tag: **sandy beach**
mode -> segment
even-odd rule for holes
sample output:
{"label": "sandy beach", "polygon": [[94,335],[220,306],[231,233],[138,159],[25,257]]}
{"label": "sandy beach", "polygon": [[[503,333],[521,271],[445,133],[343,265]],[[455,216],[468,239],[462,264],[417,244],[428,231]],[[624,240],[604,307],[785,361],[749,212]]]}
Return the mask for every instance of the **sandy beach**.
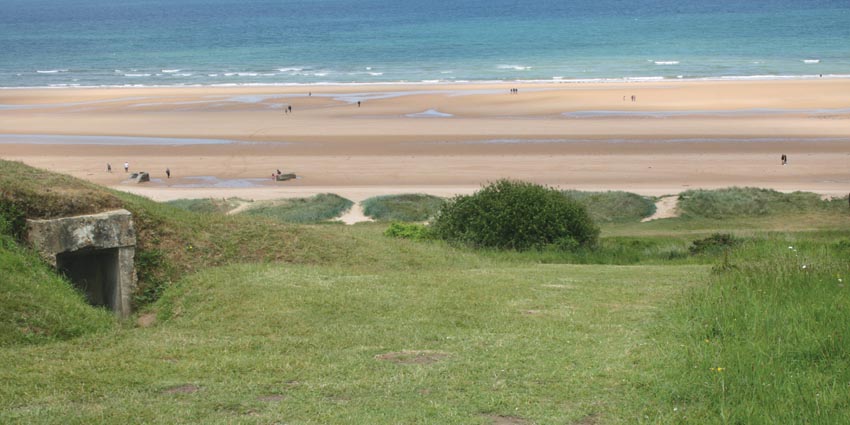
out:
{"label": "sandy beach", "polygon": [[[500,178],[512,178],[583,190],[626,190],[651,195],[663,195],[700,187],[755,186],[843,195],[850,191],[850,79],[616,82],[602,83],[403,85],[29,89],[0,89],[0,156],[162,200],[179,198],[239,196],[255,200],[333,192],[357,201],[379,194],[421,192],[443,196],[471,192],[481,184]],[[127,160],[131,171],[150,171],[155,181],[141,185],[126,183],[122,165]],[[299,175],[295,181],[273,182],[270,176],[277,169]],[[780,165],[780,154],[788,154],[789,164]],[[165,168],[172,169],[172,179],[165,179]],[[106,173],[106,163],[112,163],[113,173]]]}

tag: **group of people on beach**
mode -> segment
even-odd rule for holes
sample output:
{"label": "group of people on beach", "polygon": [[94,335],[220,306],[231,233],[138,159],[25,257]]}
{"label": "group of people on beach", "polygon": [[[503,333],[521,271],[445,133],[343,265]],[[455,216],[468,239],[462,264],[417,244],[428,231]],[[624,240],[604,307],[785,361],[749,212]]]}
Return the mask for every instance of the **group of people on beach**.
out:
{"label": "group of people on beach", "polygon": [[[636,102],[637,97],[635,96],[637,95],[631,95],[630,98],[631,102]],[[627,96],[623,96],[623,101],[625,101],[627,100]]]}
{"label": "group of people on beach", "polygon": [[[123,165],[123,166],[125,173],[129,173],[129,171],[130,163],[125,161]],[[171,175],[171,171],[169,166],[165,170],[166,177],[170,179]],[[107,163],[106,165],[108,173],[112,173],[112,168],[111,163]]]}
{"label": "group of people on beach", "polygon": [[518,94],[518,88],[511,88],[510,91],[511,94]]}

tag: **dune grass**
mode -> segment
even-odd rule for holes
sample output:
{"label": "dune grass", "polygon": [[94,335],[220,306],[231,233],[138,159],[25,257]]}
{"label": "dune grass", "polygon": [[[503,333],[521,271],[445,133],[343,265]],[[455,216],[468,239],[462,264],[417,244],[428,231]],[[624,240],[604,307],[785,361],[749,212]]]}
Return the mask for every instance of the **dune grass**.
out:
{"label": "dune grass", "polygon": [[376,220],[383,221],[418,222],[426,221],[433,217],[443,203],[444,199],[436,196],[424,194],[404,194],[400,195],[389,195],[373,197],[360,202],[363,208],[364,215]]}
{"label": "dune grass", "polygon": [[218,213],[225,214],[249,201],[233,197],[225,199],[206,198],[202,199],[181,199],[165,202],[167,204],[180,209],[193,212],[202,213]]}
{"label": "dune grass", "polygon": [[803,213],[836,210],[847,210],[846,200],[824,200],[817,194],[809,192],[802,192],[784,193],[769,189],[732,187],[723,189],[711,190],[690,190],[680,194],[679,208],[684,215],[695,217],[704,217],[718,219],[734,217],[761,216],[794,213]]}
{"label": "dune grass", "polygon": [[655,206],[652,199],[633,193],[620,191],[590,192],[572,190],[562,191],[567,196],[576,200],[583,204],[587,209],[594,221],[598,223],[619,222],[636,222],[655,213]]}
{"label": "dune grass", "polygon": [[307,198],[284,199],[273,201],[265,201],[257,202],[240,214],[265,217],[286,223],[316,223],[329,220],[338,217],[352,206],[353,202],[334,194],[320,194]]}

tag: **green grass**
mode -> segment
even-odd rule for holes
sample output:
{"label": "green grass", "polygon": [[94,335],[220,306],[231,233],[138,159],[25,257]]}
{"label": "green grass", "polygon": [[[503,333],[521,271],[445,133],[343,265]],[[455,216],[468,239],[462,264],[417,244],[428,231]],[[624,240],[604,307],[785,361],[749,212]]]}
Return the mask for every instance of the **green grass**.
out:
{"label": "green grass", "polygon": [[580,202],[587,208],[593,220],[598,223],[619,222],[636,222],[655,213],[655,206],[652,199],[633,193],[620,191],[590,192],[568,190],[562,192],[567,196]]}
{"label": "green grass", "polygon": [[217,199],[213,198],[205,198],[203,199],[181,199],[165,202],[169,205],[184,210],[199,213],[218,213],[225,214],[233,210],[248,201],[238,198]]}
{"label": "green grass", "polygon": [[391,195],[379,196],[367,199],[361,202],[364,214],[369,217],[381,221],[422,222],[428,220],[434,216],[444,202],[444,198],[423,194],[405,194],[401,195]]}
{"label": "green grass", "polygon": [[680,195],[679,207],[683,215],[719,219],[734,217],[759,216],[827,211],[847,211],[847,203],[839,199],[833,200],[822,200],[819,194],[807,192],[784,193],[769,189],[732,187],[724,189],[712,190],[691,190],[684,192]]}
{"label": "green grass", "polygon": [[[632,349],[649,342],[646,325],[665,301],[706,273],[704,268],[507,265],[481,264],[439,261],[414,269],[388,264],[362,268],[301,266],[245,265],[211,269],[188,277],[158,301],[160,322],[152,328],[122,329],[51,346],[0,350],[4,385],[0,392],[0,421],[7,423],[143,422],[148,423],[389,423],[490,423],[495,416],[516,417],[536,423],[568,423],[590,420],[611,423],[633,423],[643,402],[639,389],[633,385]],[[168,392],[184,385],[195,385],[199,391],[189,394]],[[440,245],[432,245],[433,255],[442,255]]]}
{"label": "green grass", "polygon": [[240,214],[246,215],[266,217],[286,223],[316,223],[329,220],[338,217],[352,206],[353,202],[334,194],[321,194],[306,198],[284,199],[281,200],[257,202]]}

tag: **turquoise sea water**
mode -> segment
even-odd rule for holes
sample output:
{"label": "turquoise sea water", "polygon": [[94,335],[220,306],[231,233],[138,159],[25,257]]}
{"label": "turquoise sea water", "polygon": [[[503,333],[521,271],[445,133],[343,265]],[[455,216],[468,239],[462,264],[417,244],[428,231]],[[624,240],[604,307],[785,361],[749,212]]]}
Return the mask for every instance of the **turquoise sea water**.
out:
{"label": "turquoise sea water", "polygon": [[710,2],[685,0],[576,0],[572,1],[442,0],[125,0],[0,0],[0,87],[67,86],[286,84],[470,81],[721,78],[777,78],[828,75],[850,76],[850,0],[715,0]]}

